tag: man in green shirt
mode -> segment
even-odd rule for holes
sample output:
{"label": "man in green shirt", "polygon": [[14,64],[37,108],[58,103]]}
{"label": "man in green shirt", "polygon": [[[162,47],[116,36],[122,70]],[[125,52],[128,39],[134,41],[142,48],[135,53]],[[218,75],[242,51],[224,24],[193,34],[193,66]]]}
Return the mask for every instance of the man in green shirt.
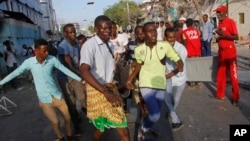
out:
{"label": "man in green shirt", "polygon": [[142,140],[146,140],[150,139],[149,131],[153,124],[159,120],[160,116],[160,109],[164,99],[165,90],[166,86],[165,66],[166,62],[166,56],[175,62],[176,62],[176,69],[172,71],[173,75],[183,71],[183,63],[181,59],[168,42],[162,41],[157,41],[157,31],[154,22],[149,22],[144,25],[143,30],[145,37],[145,42],[137,47],[135,49],[135,56],[137,64],[132,74],[128,77],[127,84],[126,83],[128,89],[132,89],[132,86],[131,82],[139,72],[139,83],[140,91],[147,107],[149,112],[149,116],[145,119],[143,124],[140,129],[139,136]]}

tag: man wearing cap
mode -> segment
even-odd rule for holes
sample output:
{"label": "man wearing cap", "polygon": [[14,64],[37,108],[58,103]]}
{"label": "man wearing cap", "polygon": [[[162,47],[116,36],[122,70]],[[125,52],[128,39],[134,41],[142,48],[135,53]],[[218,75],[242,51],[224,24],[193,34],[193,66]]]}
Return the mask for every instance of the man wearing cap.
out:
{"label": "man wearing cap", "polygon": [[218,35],[218,44],[219,48],[218,53],[219,58],[218,60],[217,81],[217,89],[216,96],[214,96],[218,99],[225,99],[226,76],[226,73],[227,69],[229,70],[232,87],[232,103],[233,105],[238,107],[239,93],[239,88],[237,74],[238,76],[237,67],[237,62],[236,58],[237,56],[236,51],[236,47],[234,43],[234,40],[238,40],[238,32],[235,21],[227,17],[227,7],[225,6],[220,6],[215,10],[216,12],[217,17],[219,20],[219,24],[217,30],[216,28],[216,32]]}
{"label": "man wearing cap", "polygon": [[187,29],[186,20],[186,18],[185,17],[181,17],[179,20],[179,23],[182,24],[182,30],[183,30]]}

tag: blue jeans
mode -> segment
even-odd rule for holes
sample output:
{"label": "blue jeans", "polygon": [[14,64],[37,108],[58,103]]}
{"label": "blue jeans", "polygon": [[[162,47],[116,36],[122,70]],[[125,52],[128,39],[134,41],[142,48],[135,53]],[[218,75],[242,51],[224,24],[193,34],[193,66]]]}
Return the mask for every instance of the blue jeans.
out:
{"label": "blue jeans", "polygon": [[167,81],[167,87],[165,97],[165,102],[170,112],[171,120],[172,118],[172,123],[180,123],[180,120],[178,116],[175,111],[178,105],[182,95],[184,89],[186,85],[186,83],[181,84],[183,85],[177,86],[172,86],[171,79]]}
{"label": "blue jeans", "polygon": [[145,120],[143,124],[142,129],[146,132],[152,127],[154,123],[158,121],[160,117],[160,112],[162,103],[163,103],[165,92],[164,90],[155,89],[151,88],[140,88],[141,94],[148,109],[149,114],[147,118]]}
{"label": "blue jeans", "polygon": [[211,56],[211,41],[206,41],[202,40],[202,56]]}

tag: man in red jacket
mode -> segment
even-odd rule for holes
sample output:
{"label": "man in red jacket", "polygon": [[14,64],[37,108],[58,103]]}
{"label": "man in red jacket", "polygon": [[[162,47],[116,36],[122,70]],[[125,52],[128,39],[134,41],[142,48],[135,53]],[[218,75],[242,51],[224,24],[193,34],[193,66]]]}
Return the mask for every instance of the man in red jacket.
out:
{"label": "man in red jacket", "polygon": [[200,57],[201,55],[201,44],[200,35],[200,31],[193,27],[193,20],[189,18],[189,20],[188,18],[186,22],[187,26],[187,29],[183,30],[182,34],[183,36],[184,42],[184,46],[185,44],[188,53],[188,57]]}
{"label": "man in red jacket", "polygon": [[225,99],[226,76],[226,74],[227,69],[229,70],[232,87],[232,103],[233,105],[238,107],[239,93],[238,77],[236,76],[238,75],[237,68],[237,62],[236,58],[237,56],[236,51],[236,47],[234,43],[234,40],[238,40],[238,33],[235,21],[227,17],[227,7],[225,6],[220,6],[215,10],[218,18],[219,20],[219,24],[217,30],[216,28],[216,32],[218,35],[218,44],[219,48],[218,53],[219,58],[217,74],[217,89],[216,98],[221,99]]}
{"label": "man in red jacket", "polygon": [[[194,20],[190,19],[190,18],[186,20],[187,29],[183,30],[182,35],[184,43],[185,48],[186,46],[187,52],[187,57],[191,58],[196,57],[200,57],[201,55],[201,44],[200,31],[197,29],[193,27]],[[195,88],[195,85],[199,87],[201,87],[201,82],[188,82],[188,88],[191,89]]]}

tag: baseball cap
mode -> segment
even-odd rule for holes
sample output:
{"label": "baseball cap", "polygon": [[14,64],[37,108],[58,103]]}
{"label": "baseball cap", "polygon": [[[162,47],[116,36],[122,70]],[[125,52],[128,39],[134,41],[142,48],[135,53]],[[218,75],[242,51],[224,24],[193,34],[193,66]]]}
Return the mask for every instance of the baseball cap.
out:
{"label": "baseball cap", "polygon": [[182,17],[178,20],[182,21],[180,20],[186,21],[186,18],[184,17]]}
{"label": "baseball cap", "polygon": [[214,11],[219,12],[223,12],[221,11],[227,12],[228,10],[226,6],[221,6],[217,7]]}

